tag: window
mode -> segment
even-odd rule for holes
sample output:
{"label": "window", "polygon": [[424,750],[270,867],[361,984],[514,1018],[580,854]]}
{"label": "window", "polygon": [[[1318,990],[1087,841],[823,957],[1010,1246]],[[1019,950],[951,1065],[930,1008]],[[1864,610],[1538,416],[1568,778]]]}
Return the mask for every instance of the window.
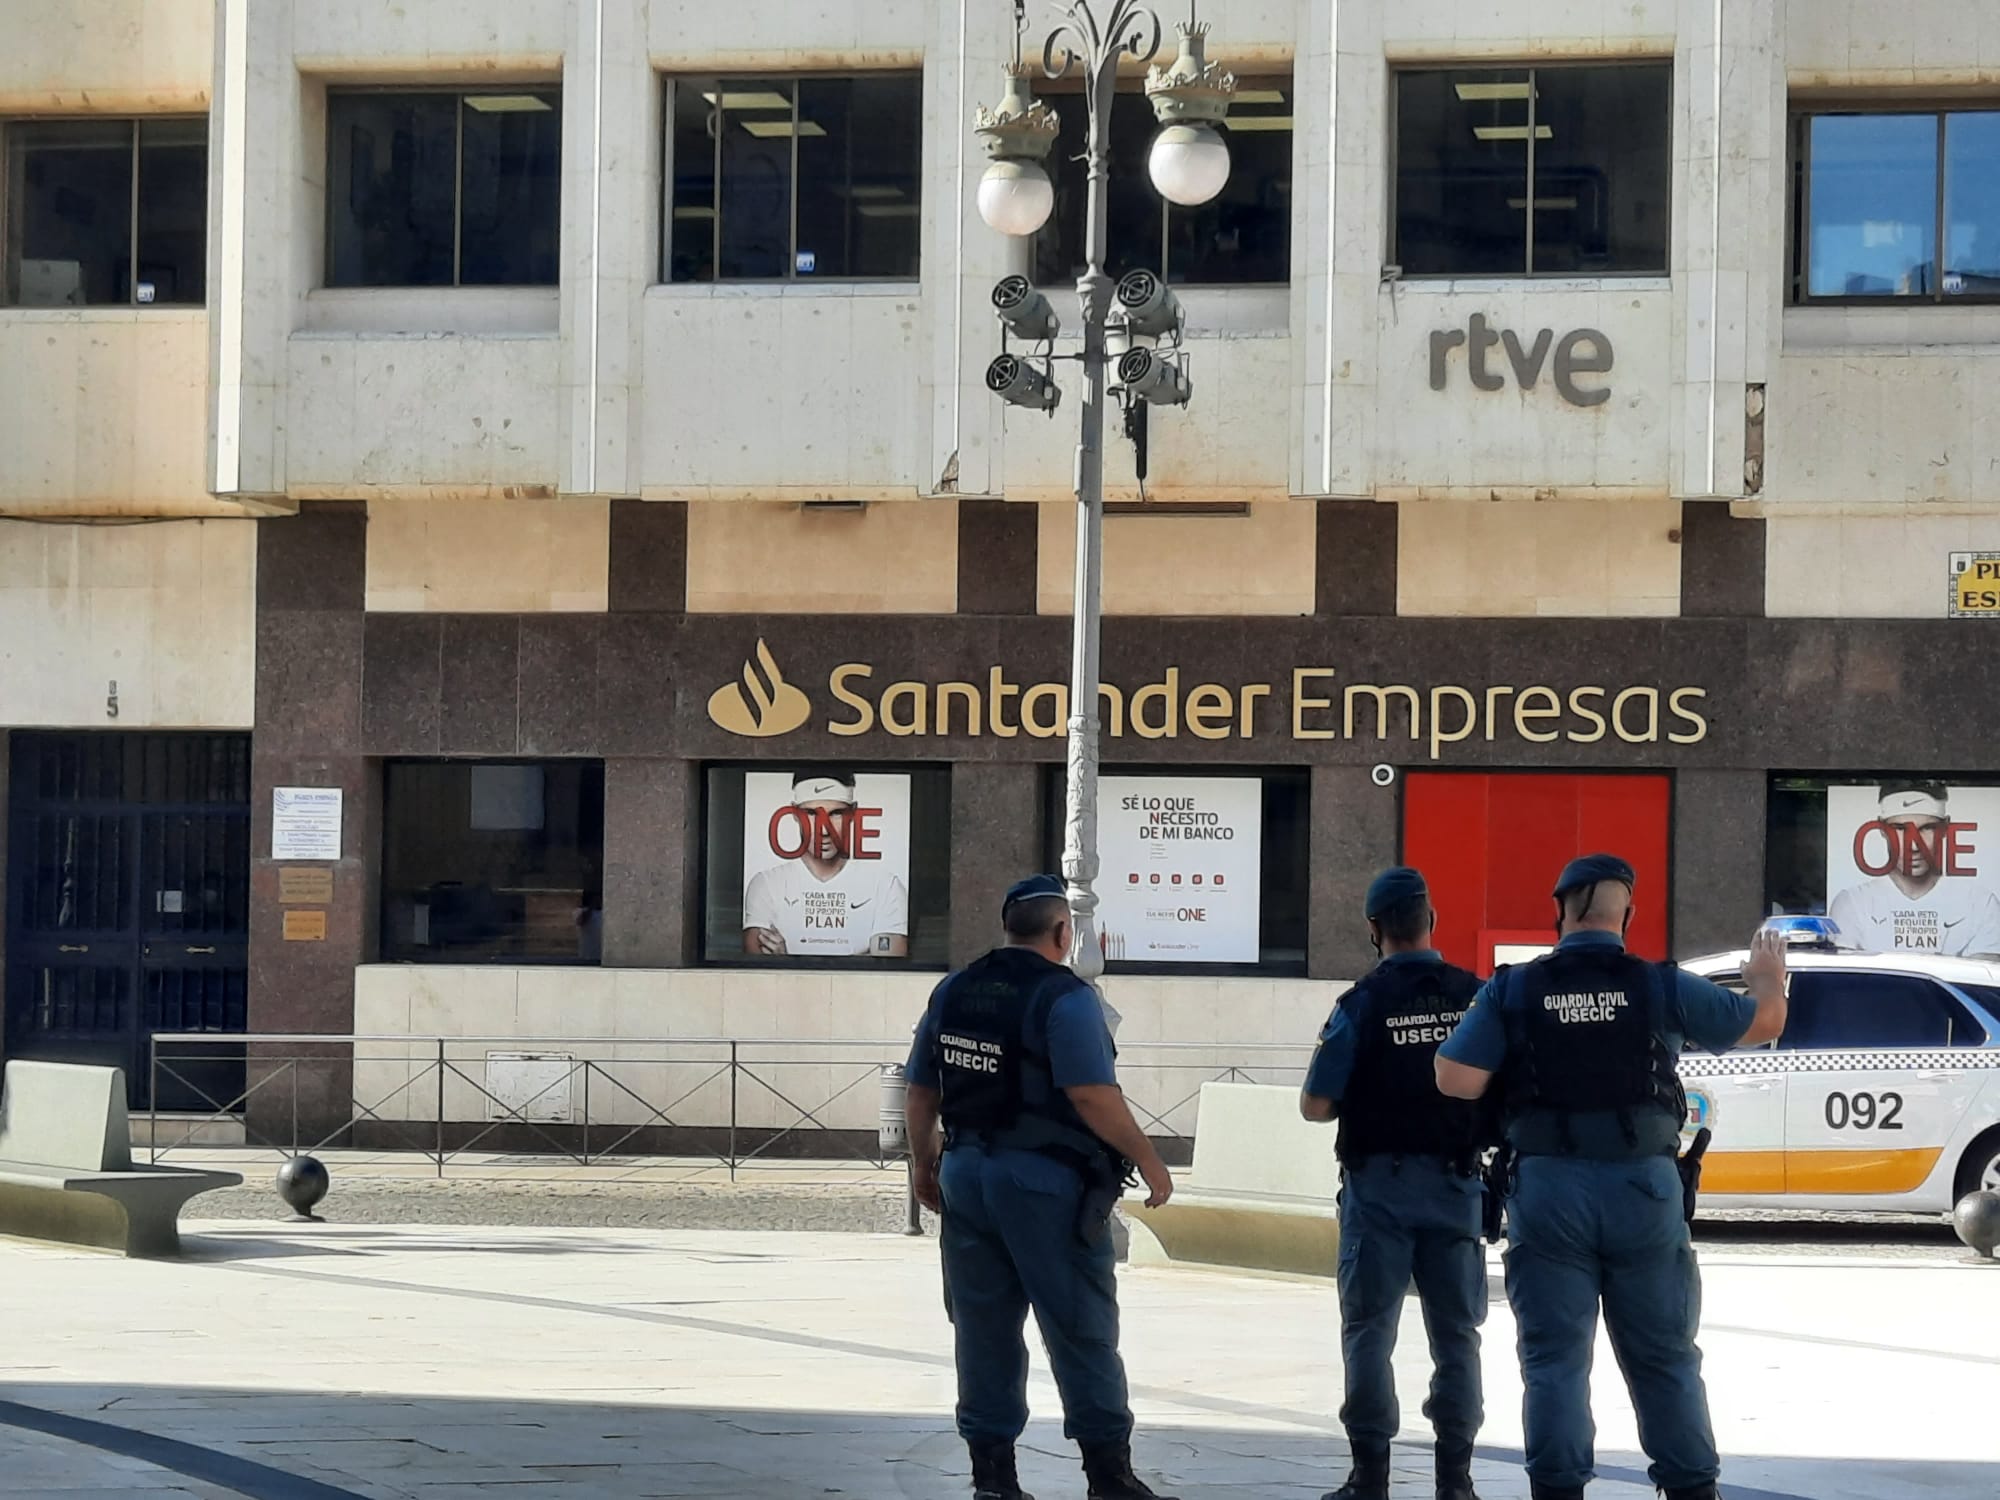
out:
{"label": "window", "polygon": [[1390,258],[1409,276],[1590,276],[1665,274],[1668,268],[1672,70],[1667,62],[1527,68],[1412,70],[1398,73],[1396,93],[1395,247]]}
{"label": "window", "polygon": [[[1171,770],[1105,771],[1099,782],[1099,930],[1108,969],[1135,972],[1302,975],[1305,971],[1309,876],[1308,772],[1290,768],[1259,773],[1185,768]],[[1059,767],[1048,772],[1046,868],[1059,869],[1066,783]]]}
{"label": "window", "polygon": [[2000,298],[2000,112],[1989,111],[1815,112],[1794,122],[1794,301]]}
{"label": "window", "polygon": [[1896,772],[1866,778],[1774,777],[1767,800],[1766,900],[1771,913],[1829,915],[1845,943],[1870,952],[1913,952],[1944,956],[2000,956],[2000,786],[1943,780],[1926,773]]}
{"label": "window", "polygon": [[396,762],[384,767],[381,951],[385,962],[597,962],[601,955],[604,771],[602,761],[477,762]]}
{"label": "window", "polygon": [[561,99],[554,89],[507,92],[334,92],[328,98],[327,285],[337,287],[552,286],[559,278]]}
{"label": "window", "polygon": [[1957,1045],[1977,1045],[1984,1035],[1968,1011],[1939,985],[1910,975],[1806,970],[1795,973],[1790,980],[1788,1021],[1777,1047],[1789,1051],[1860,1050],[1887,1048],[1939,1048]]}
{"label": "window", "polygon": [[921,231],[922,77],[911,72],[842,77],[758,78],[680,78],[670,84],[672,207],[667,247],[668,279],[674,282],[756,281],[802,278],[907,280],[917,277]]}
{"label": "window", "polygon": [[[1293,129],[1291,80],[1242,80],[1224,130],[1231,157],[1230,179],[1216,200],[1193,209],[1169,204],[1153,189],[1147,163],[1158,123],[1135,83],[1120,95],[1111,115],[1107,270],[1114,278],[1139,267],[1161,273],[1177,285],[1282,284],[1289,279]],[[1048,287],[1076,280],[1085,269],[1086,111],[1082,93],[1057,86],[1040,94],[1059,116],[1061,131],[1046,164],[1055,189],[1054,210],[1033,246],[1033,280]]]}
{"label": "window", "polygon": [[774,765],[768,768],[716,767],[707,772],[705,954],[710,961],[770,965],[944,967],[949,953],[950,771],[942,767],[869,768],[844,765]]}
{"label": "window", "polygon": [[0,302],[21,307],[199,305],[205,301],[208,126],[202,117],[138,120],[78,120],[10,123],[0,127],[5,256]]}

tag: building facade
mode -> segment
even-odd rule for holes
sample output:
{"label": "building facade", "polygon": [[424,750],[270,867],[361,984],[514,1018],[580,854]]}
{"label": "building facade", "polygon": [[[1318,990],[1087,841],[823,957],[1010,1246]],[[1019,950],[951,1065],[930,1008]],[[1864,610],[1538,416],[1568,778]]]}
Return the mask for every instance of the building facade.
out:
{"label": "building facade", "polygon": [[[1077,394],[1049,416],[992,397],[993,283],[1025,271],[1070,323],[1081,229],[1080,97],[1041,83],[1062,124],[1050,227],[1018,244],[980,222],[974,105],[996,101],[1016,42],[1009,1],[405,0],[105,0],[34,7],[0,56],[0,724],[6,736],[6,1051],[144,1062],[155,1031],[481,1038],[432,1101],[393,1044],[311,1072],[308,1114],[483,1120],[486,1052],[620,1059],[619,1039],[877,1040],[905,1035],[936,973],[989,941],[999,891],[1059,847]],[[1105,916],[1121,1043],[1193,1043],[1192,1068],[1251,1044],[1308,1043],[1341,982],[1371,961],[1357,903],[1373,870],[1404,857],[1432,870],[1450,956],[1483,968],[1545,942],[1552,872],[1582,845],[1620,848],[1642,871],[1635,946],[1678,957],[1736,943],[1770,910],[1843,912],[1878,942],[1974,949],[2000,888],[2000,710],[1981,684],[2000,669],[2000,428],[1979,419],[2000,325],[2000,0],[1847,7],[1808,0],[1202,0],[1211,56],[1237,74],[1230,186],[1206,208],[1165,210],[1143,178],[1151,122],[1135,71],[1114,123],[1113,268],[1163,271],[1184,307],[1193,400],[1112,441],[1105,569]],[[631,1055],[635,1092],[661,1103],[692,1063]],[[819,1123],[865,1124],[873,1101],[852,1097]]]}

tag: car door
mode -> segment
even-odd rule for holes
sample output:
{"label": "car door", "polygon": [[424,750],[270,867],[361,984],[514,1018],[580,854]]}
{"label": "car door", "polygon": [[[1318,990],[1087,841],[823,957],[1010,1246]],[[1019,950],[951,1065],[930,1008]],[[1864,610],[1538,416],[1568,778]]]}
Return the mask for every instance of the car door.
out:
{"label": "car door", "polygon": [[1976,1024],[1961,1004],[1938,984],[1920,975],[1862,970],[1806,969],[1792,975],[1789,1025],[1778,1046],[1789,1066],[1785,1120],[1786,1194],[1810,1197],[1892,1197],[1913,1193],[1930,1177],[1969,1103],[1964,1070],[1953,1066],[1951,1043]]}
{"label": "car door", "polygon": [[[1759,1048],[1738,1048],[1720,1057],[1694,1050],[1684,1053],[1679,1067],[1689,1106],[1682,1139],[1689,1142],[1704,1125],[1713,1132],[1700,1183],[1704,1193],[1733,1196],[1777,1196],[1784,1192],[1785,1107],[1788,1082],[1780,1060],[1768,1044]],[[1735,973],[1713,975],[1713,982],[1741,993],[1745,987]]]}

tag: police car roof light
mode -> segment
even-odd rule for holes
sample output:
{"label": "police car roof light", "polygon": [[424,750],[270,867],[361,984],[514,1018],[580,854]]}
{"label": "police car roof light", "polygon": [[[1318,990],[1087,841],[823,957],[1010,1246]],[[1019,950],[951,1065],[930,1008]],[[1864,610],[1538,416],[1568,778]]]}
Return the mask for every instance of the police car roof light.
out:
{"label": "police car roof light", "polygon": [[1830,951],[1851,947],[1843,938],[1838,924],[1825,916],[1790,915],[1769,918],[1763,925],[1764,929],[1782,933],[1788,947],[1810,947]]}

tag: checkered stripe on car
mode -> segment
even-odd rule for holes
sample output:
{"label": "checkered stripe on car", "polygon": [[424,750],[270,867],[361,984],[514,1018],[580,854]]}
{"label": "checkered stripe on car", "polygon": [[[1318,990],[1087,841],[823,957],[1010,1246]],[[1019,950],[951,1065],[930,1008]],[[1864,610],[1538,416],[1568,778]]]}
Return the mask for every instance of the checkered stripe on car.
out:
{"label": "checkered stripe on car", "polygon": [[2000,1048],[1967,1048],[1938,1051],[1877,1050],[1873,1051],[1850,1051],[1738,1052],[1724,1056],[1688,1055],[1681,1058],[1678,1071],[1686,1079],[1781,1073],[1825,1073],[1886,1070],[1909,1071],[1921,1069],[1967,1071],[2000,1069]]}

